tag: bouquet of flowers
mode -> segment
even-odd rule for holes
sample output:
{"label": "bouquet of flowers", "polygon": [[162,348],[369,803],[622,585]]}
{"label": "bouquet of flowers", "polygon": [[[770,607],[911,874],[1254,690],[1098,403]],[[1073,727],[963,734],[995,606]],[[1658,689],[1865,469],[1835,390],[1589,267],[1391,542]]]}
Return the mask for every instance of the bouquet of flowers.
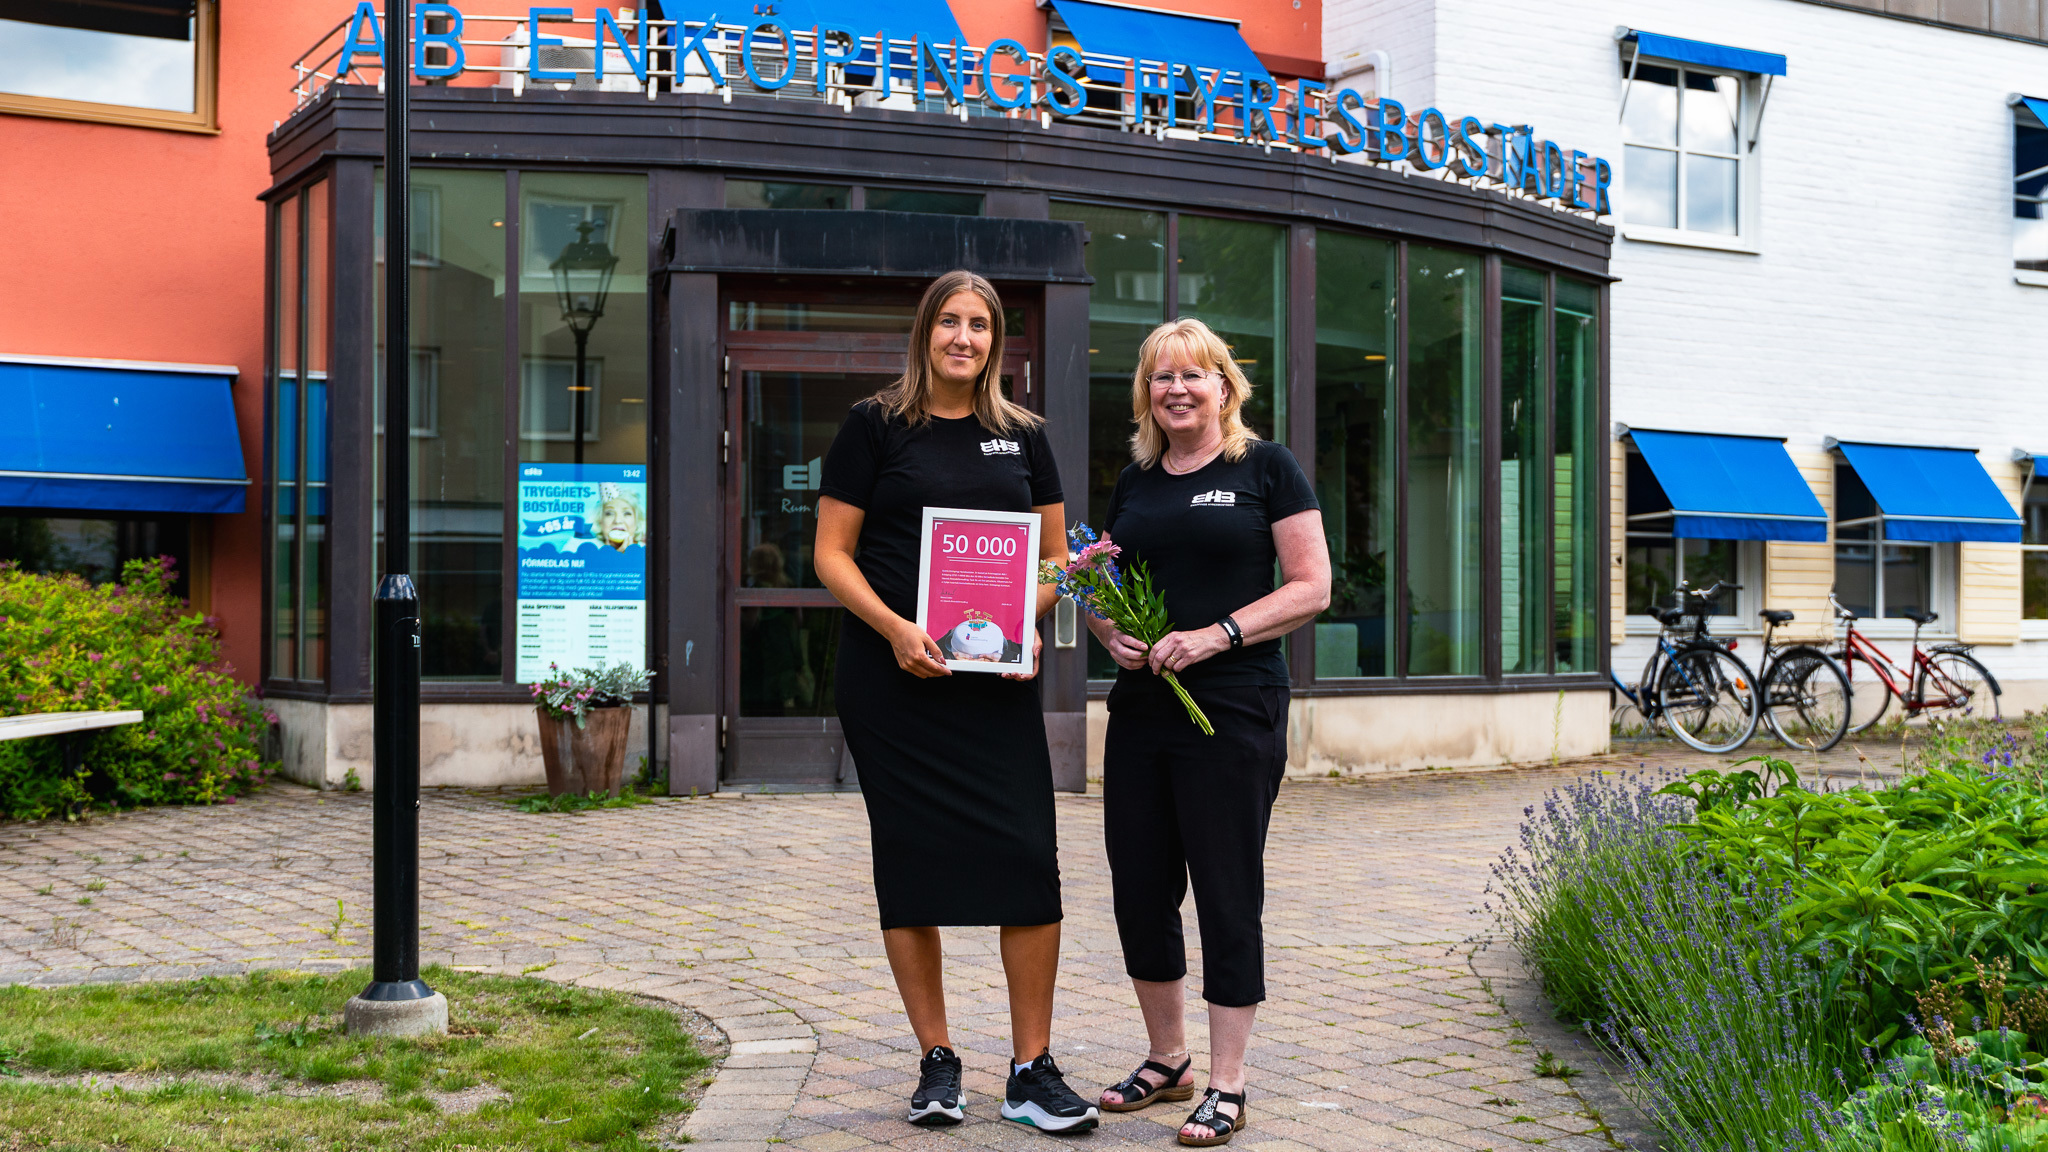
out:
{"label": "bouquet of flowers", "polygon": [[[1084,612],[1107,621],[1126,634],[1148,645],[1157,643],[1172,629],[1162,595],[1154,588],[1148,568],[1140,561],[1123,568],[1116,562],[1122,551],[1106,536],[1100,537],[1083,522],[1069,531],[1070,563],[1064,570],[1049,560],[1040,563],[1039,583],[1055,585],[1059,595],[1074,601]],[[1184,705],[1190,717],[1205,735],[1215,735],[1211,723],[1171,671],[1160,672]]]}

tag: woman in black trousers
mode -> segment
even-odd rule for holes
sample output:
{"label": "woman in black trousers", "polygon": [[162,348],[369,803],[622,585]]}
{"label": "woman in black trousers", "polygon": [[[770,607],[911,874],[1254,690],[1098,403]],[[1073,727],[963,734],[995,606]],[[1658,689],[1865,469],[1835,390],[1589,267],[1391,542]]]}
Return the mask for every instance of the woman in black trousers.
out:
{"label": "woman in black trousers", "polygon": [[[854,406],[824,459],[814,565],[823,582],[846,609],[836,673],[836,708],[860,781],[871,825],[874,879],[886,952],[923,1058],[907,1119],[925,1125],[957,1123],[964,1117],[960,1059],[949,1046],[939,926],[997,925],[1009,984],[1013,1050],[1002,1116],[1049,1131],[1083,1131],[1097,1125],[1097,1109],[1071,1092],[1049,1054],[1061,911],[1049,755],[1037,685],[1024,676],[951,673],[939,645],[915,624],[923,510],[928,506],[1039,514],[1043,558],[1065,561],[1061,484],[1039,418],[1004,398],[1000,389],[1004,312],[994,288],[980,276],[956,270],[930,285],[915,315],[905,373],[896,383]],[[1038,592],[1037,615],[1049,610],[1055,593],[1047,586]]]}
{"label": "woman in black trousers", "polygon": [[[1150,648],[1097,618],[1088,624],[1122,669],[1111,693],[1104,763],[1105,831],[1118,932],[1152,1047],[1140,1068],[1100,1096],[1105,1110],[1126,1111],[1193,1096],[1192,1060],[1186,1046],[1183,1013],[1186,961],[1179,909],[1191,880],[1199,915],[1210,1038],[1210,1087],[1178,1136],[1185,1146],[1222,1145],[1246,1126],[1244,1058],[1259,1002],[1263,1000],[1263,850],[1271,811],[1285,767],[1289,682],[1279,638],[1315,618],[1329,603],[1330,567],[1315,491],[1290,451],[1256,437],[1240,417],[1251,388],[1223,341],[1199,320],[1185,319],[1156,328],[1142,344],[1133,383],[1133,463],[1118,477],[1103,530],[1129,560],[1147,563],[1175,628]],[[1172,671],[1213,722],[1215,736],[1202,735],[1158,672]]]}

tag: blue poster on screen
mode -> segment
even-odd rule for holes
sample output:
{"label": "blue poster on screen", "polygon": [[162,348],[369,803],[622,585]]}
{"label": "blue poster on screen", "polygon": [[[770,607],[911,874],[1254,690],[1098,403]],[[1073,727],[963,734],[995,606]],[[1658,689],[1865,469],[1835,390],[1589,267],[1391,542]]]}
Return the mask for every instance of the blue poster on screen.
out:
{"label": "blue poster on screen", "polygon": [[518,488],[518,610],[517,679],[526,683],[547,677],[551,662],[566,669],[626,662],[638,667],[644,663],[647,571],[646,469],[644,465],[548,464],[521,464]]}

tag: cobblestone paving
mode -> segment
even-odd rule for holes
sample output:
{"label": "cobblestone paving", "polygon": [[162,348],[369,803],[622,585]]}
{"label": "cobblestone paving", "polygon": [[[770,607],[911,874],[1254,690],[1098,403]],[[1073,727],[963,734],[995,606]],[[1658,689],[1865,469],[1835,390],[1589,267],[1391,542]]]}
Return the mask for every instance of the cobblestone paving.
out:
{"label": "cobblestone paving", "polygon": [[[864,810],[857,796],[717,796],[569,816],[521,814],[493,793],[428,793],[422,811],[423,956],[429,961],[617,988],[685,1003],[711,1016],[733,1041],[732,1055],[688,1129],[708,1152],[763,1151],[771,1139],[815,1152],[881,1145],[919,1150],[1040,1147],[1042,1137],[996,1118],[1007,1046],[1003,984],[993,929],[954,929],[946,938],[954,1037],[968,1064],[969,1123],[951,1130],[919,1131],[899,1119],[918,1061],[875,931]],[[1251,1125],[1237,1143],[1267,1150],[1612,1148],[1582,1102],[1562,1082],[1534,1077],[1532,1048],[1471,971],[1468,942],[1489,927],[1477,914],[1490,862],[1512,839],[1524,807],[1583,770],[1627,771],[1647,756],[1686,770],[1708,760],[1648,744],[1596,761],[1545,769],[1363,780],[1289,782],[1276,809],[1269,854],[1268,999],[1252,1051]],[[368,958],[370,798],[279,787],[230,807],[155,810],[81,824],[0,825],[0,981],[41,983],[178,977],[259,966],[339,967]],[[1066,915],[1055,1054],[1084,1095],[1121,1077],[1146,1047],[1113,932],[1097,795],[1060,797],[1058,808]],[[1184,1106],[1107,1116],[1088,1146],[1170,1146]],[[1847,748],[1810,766],[1852,775],[1860,766]],[[1192,1041],[1202,1047],[1200,1001],[1191,999]],[[1893,767],[1897,756],[1872,752],[1873,767]]]}

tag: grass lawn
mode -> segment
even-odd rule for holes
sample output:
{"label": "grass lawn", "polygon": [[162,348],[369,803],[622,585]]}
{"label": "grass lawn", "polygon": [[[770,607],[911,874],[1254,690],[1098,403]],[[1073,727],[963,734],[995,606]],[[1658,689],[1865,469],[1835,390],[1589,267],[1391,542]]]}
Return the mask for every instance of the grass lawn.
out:
{"label": "grass lawn", "polygon": [[93,985],[56,989],[0,988],[0,1149],[236,1150],[279,1149],[634,1149],[650,1147],[656,1123],[687,1108],[686,1091],[705,1077],[708,1065],[675,1015],[622,995],[566,987],[535,979],[507,979],[432,968],[422,976],[450,1000],[450,1035],[420,1040],[354,1039],[339,1031],[342,1004],[369,982],[367,970],[329,976],[284,972],[161,984]]}

